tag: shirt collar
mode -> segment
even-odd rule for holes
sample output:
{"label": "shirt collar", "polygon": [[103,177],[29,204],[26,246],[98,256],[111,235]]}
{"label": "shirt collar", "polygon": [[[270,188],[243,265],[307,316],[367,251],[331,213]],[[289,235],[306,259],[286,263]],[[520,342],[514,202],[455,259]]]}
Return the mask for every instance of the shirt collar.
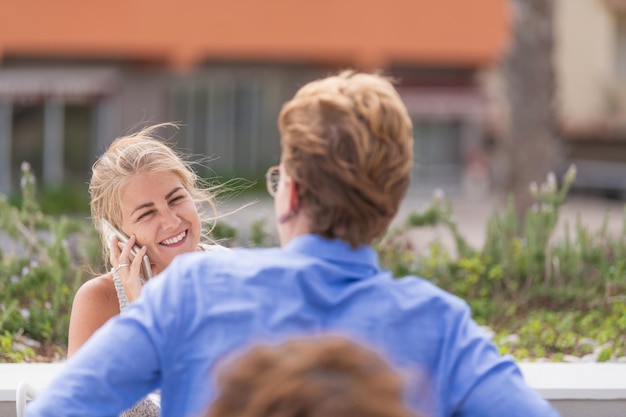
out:
{"label": "shirt collar", "polygon": [[300,253],[324,259],[333,262],[345,264],[359,264],[377,271],[379,270],[378,258],[374,249],[368,245],[362,245],[355,249],[345,242],[339,239],[327,239],[315,234],[305,234],[293,238],[283,249],[284,251]]}

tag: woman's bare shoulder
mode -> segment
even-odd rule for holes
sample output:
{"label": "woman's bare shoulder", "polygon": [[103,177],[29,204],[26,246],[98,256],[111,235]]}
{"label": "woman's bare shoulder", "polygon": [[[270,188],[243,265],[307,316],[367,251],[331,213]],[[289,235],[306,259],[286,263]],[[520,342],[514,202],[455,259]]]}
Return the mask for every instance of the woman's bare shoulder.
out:
{"label": "woman's bare shoulder", "polygon": [[74,298],[70,319],[68,349],[68,357],[72,355],[90,336],[108,320],[116,315],[120,313],[116,292],[112,278],[109,273],[91,279],[83,284],[77,292]]}
{"label": "woman's bare shoulder", "polygon": [[75,296],[74,303],[83,302],[91,306],[102,310],[102,314],[112,313],[111,316],[119,313],[119,306],[117,296],[112,278],[109,272],[108,273],[91,279],[82,284]]}

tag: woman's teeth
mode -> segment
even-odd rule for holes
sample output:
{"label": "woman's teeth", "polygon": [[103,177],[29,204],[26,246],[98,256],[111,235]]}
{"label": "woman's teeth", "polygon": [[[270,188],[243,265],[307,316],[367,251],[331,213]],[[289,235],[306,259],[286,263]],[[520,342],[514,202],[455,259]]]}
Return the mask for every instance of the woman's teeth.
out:
{"label": "woman's teeth", "polygon": [[167,239],[159,243],[162,245],[171,245],[176,243],[182,240],[186,235],[187,231],[183,231],[178,235],[174,237]]}

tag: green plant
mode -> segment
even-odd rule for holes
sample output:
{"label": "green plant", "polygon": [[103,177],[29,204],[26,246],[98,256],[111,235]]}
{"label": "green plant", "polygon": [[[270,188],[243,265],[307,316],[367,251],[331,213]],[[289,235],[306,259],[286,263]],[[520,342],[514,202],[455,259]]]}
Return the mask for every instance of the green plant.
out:
{"label": "green plant", "polygon": [[21,204],[18,208],[10,204],[4,196],[0,195],[0,229],[11,241],[9,250],[0,254],[0,276],[8,278],[0,280],[0,327],[4,332],[0,353],[5,359],[16,359],[15,352],[7,351],[7,335],[23,334],[32,339],[53,344],[66,344],[70,308],[74,293],[85,279],[82,264],[97,265],[99,243],[91,227],[85,227],[85,222],[63,217],[56,217],[44,214],[39,206],[35,179],[27,163],[22,163]]}
{"label": "green plant", "polygon": [[36,356],[35,352],[31,347],[18,343],[15,339],[15,335],[5,330],[4,333],[0,334],[0,361],[11,362],[22,362],[31,360]]}
{"label": "green plant", "polygon": [[237,236],[237,230],[231,226],[221,221],[217,221],[213,227],[210,231],[211,237],[214,241],[220,244],[225,246],[229,246],[233,242]]}
{"label": "green plant", "polygon": [[[47,185],[36,190],[38,204],[42,211],[49,215],[78,214],[89,213],[89,197],[86,184],[82,183],[68,183],[61,186],[53,186]],[[7,195],[7,199],[13,206],[20,207],[23,203],[23,196],[20,189],[20,193],[11,193]]]}
{"label": "green plant", "polygon": [[559,311],[551,311],[544,309],[536,309],[524,315],[511,318],[505,325],[500,328],[494,337],[494,342],[499,346],[502,353],[508,353],[519,359],[544,357],[554,360],[564,360],[571,356],[580,357],[591,355],[595,361],[604,361],[616,359],[625,355],[626,341],[624,334],[626,327],[626,305],[622,302],[615,302],[598,309],[584,311],[575,309]]}
{"label": "green plant", "polygon": [[266,246],[267,240],[267,234],[265,231],[265,219],[258,219],[252,223],[251,229],[250,242],[250,247],[259,247]]}
{"label": "green plant", "polygon": [[[558,188],[554,176],[549,176],[544,184],[531,187],[537,204],[527,212],[523,225],[519,223],[511,200],[502,212],[495,211],[487,223],[486,244],[481,248],[473,248],[459,232],[451,202],[438,193],[428,208],[420,213],[412,213],[404,226],[395,228],[376,244],[382,266],[393,271],[396,276],[415,275],[422,276],[466,300],[472,308],[475,320],[494,329],[494,341],[501,351],[523,361],[541,357],[553,360],[571,360],[570,356],[591,356],[598,361],[614,360],[626,356],[626,218],[623,229],[617,232],[608,230],[607,219],[599,230],[591,231],[584,227],[580,217],[574,225],[565,224],[563,238],[554,239],[559,212],[575,174],[573,169],[566,175],[562,186]],[[44,214],[37,200],[35,182],[28,165],[23,165],[21,206],[15,207],[0,195],[0,228],[12,241],[12,248],[0,254],[0,276],[8,278],[0,280],[0,361],[23,361],[38,360],[41,351],[46,350],[48,355],[62,356],[66,341],[70,307],[74,293],[86,277],[80,265],[100,266],[100,244],[94,229],[85,222]],[[219,221],[211,233],[216,240],[225,245],[264,246],[273,243],[265,230],[265,219],[254,221],[246,242],[237,241],[238,229]],[[452,249],[437,241],[432,242],[426,251],[418,252],[409,235],[415,228],[442,226],[452,235],[454,244]],[[25,341],[37,341],[32,349]]]}
{"label": "green plant", "polygon": [[[495,328],[498,333],[518,335],[523,342],[500,345],[504,352],[512,352],[519,358],[543,356],[558,357],[569,354],[586,354],[585,347],[576,346],[577,339],[593,337],[599,343],[609,343],[598,355],[598,361],[623,355],[626,333],[619,330],[626,322],[615,310],[626,301],[626,224],[619,232],[607,230],[607,215],[603,227],[595,231],[588,231],[579,220],[573,229],[566,224],[563,239],[553,238],[560,210],[575,176],[575,168],[571,167],[564,176],[562,186],[558,186],[555,176],[551,173],[543,184],[530,186],[536,204],[526,213],[523,225],[518,222],[512,200],[502,212],[495,211],[488,221],[485,243],[481,249],[471,248],[459,232],[450,202],[437,195],[426,210],[410,215],[404,227],[395,229],[378,244],[381,264],[399,276],[413,274],[430,279],[441,287],[465,299],[470,305],[477,321]],[[442,226],[454,237],[455,247],[448,248],[438,242],[433,242],[426,253],[416,253],[407,236],[412,228]],[[591,320],[600,332],[585,324]],[[560,321],[564,315],[569,318],[564,322]]]}

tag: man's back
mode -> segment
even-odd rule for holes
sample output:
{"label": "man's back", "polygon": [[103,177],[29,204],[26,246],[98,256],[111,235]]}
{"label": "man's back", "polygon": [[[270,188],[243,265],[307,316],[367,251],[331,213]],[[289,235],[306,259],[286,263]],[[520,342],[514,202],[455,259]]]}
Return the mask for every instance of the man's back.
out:
{"label": "man's back", "polygon": [[[78,412],[93,415],[107,415],[160,385],[162,390],[163,416],[190,415],[204,410],[213,394],[210,374],[220,358],[259,341],[280,340],[287,337],[325,333],[343,333],[367,343],[389,357],[393,363],[409,375],[409,402],[428,416],[511,416],[556,415],[544,401],[525,385],[514,363],[501,357],[470,317],[466,304],[419,278],[393,279],[388,272],[379,270],[375,253],[369,246],[354,251],[341,241],[329,241],[313,235],[304,235],[295,239],[282,250],[235,250],[231,253],[185,255],[177,259],[165,273],[145,288],[146,295],[128,309],[128,315],[119,319],[116,334],[122,347],[96,336],[89,343],[101,351],[102,363],[97,366],[88,360],[73,366],[73,373],[84,372],[103,392],[101,402]],[[122,394],[109,397],[112,387],[125,386]],[[59,408],[73,409],[71,404],[58,403]],[[95,395],[77,390],[75,396]],[[84,360],[77,354],[76,362]],[[68,388],[53,386],[52,390]]]}

